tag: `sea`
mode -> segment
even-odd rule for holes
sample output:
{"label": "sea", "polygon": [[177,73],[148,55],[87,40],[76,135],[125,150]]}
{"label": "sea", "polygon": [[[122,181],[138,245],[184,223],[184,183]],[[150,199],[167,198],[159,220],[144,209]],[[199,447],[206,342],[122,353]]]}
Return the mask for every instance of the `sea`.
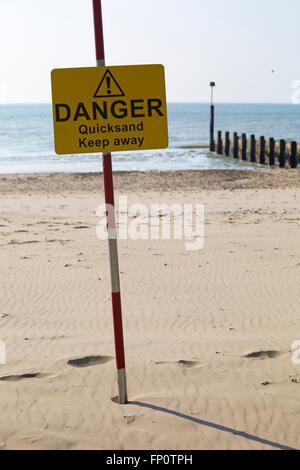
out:
{"label": "sea", "polygon": [[[0,174],[50,173],[65,172],[98,172],[102,170],[101,154],[71,155],[59,156],[55,154],[53,138],[52,111],[50,104],[22,104],[18,105],[0,105]],[[208,144],[209,138],[209,120],[210,106],[206,103],[168,103],[169,148],[161,150],[118,152],[112,154],[113,170],[118,171],[145,171],[235,169],[257,169],[261,167],[234,161],[225,157],[209,156],[208,149],[198,148],[182,148],[186,146]],[[216,104],[215,105],[215,130],[252,134],[279,139],[293,140],[300,141],[300,106],[291,104]]]}

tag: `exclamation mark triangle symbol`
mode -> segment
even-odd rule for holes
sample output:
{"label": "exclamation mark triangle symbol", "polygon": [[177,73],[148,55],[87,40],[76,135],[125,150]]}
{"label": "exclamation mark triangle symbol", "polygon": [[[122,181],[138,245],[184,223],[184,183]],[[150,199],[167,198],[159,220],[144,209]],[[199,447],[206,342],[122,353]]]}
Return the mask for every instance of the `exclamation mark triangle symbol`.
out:
{"label": "exclamation mark triangle symbol", "polygon": [[124,92],[123,91],[118,83],[110,71],[111,70],[106,70],[106,71],[101,80],[93,96],[95,98],[101,98],[116,97],[125,96]]}

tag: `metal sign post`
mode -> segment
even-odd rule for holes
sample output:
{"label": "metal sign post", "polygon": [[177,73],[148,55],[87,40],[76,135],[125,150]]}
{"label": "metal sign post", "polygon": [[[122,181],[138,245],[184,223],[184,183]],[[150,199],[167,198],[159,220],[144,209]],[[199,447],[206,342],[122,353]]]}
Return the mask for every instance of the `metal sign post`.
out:
{"label": "metal sign post", "polygon": [[[123,333],[120,286],[117,241],[117,237],[115,217],[113,181],[111,153],[105,153],[102,155],[103,167],[104,187],[105,197],[108,234],[109,257],[110,263],[112,300],[112,306],[114,330],[116,358],[119,396],[119,403],[124,404],[128,403],[127,396],[126,371],[125,366],[124,340]],[[93,0],[94,26],[95,34],[96,60],[97,66],[105,66],[104,38],[103,31],[101,0]]]}

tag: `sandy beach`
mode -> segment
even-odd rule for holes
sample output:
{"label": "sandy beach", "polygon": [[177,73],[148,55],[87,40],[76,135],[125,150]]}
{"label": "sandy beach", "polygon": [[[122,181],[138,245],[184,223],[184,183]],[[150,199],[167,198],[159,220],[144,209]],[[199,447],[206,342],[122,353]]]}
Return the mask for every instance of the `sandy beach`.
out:
{"label": "sandy beach", "polygon": [[116,202],[119,195],[128,196],[129,204],[205,204],[205,242],[202,250],[186,251],[184,240],[119,240],[119,249],[129,404],[121,406],[111,400],[117,393],[107,242],[96,237],[97,208],[103,201],[102,174],[0,175],[1,212],[0,227],[0,338],[6,345],[6,364],[0,366],[0,449],[273,449],[300,448],[300,365],[292,363],[292,343],[300,338],[299,320],[300,308],[300,171],[275,169],[255,171],[185,171],[179,172],[115,173]]}

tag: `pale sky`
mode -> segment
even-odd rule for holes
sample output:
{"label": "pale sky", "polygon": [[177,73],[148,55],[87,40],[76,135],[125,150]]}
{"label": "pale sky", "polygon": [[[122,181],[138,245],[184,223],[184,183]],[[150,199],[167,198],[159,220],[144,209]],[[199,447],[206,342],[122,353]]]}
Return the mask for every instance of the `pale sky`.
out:
{"label": "pale sky", "polygon": [[[300,0],[102,0],[104,20],[106,59],[107,65],[162,63],[166,69],[167,98],[169,102],[207,102],[209,98],[209,81],[216,81],[215,98],[217,102],[291,102],[293,81],[300,80],[299,46],[300,42],[299,26],[300,10]],[[26,103],[51,102],[50,80],[50,72],[52,68],[91,66],[95,65],[92,7],[92,0],[0,0],[0,53],[1,63],[0,86],[0,103]]]}

